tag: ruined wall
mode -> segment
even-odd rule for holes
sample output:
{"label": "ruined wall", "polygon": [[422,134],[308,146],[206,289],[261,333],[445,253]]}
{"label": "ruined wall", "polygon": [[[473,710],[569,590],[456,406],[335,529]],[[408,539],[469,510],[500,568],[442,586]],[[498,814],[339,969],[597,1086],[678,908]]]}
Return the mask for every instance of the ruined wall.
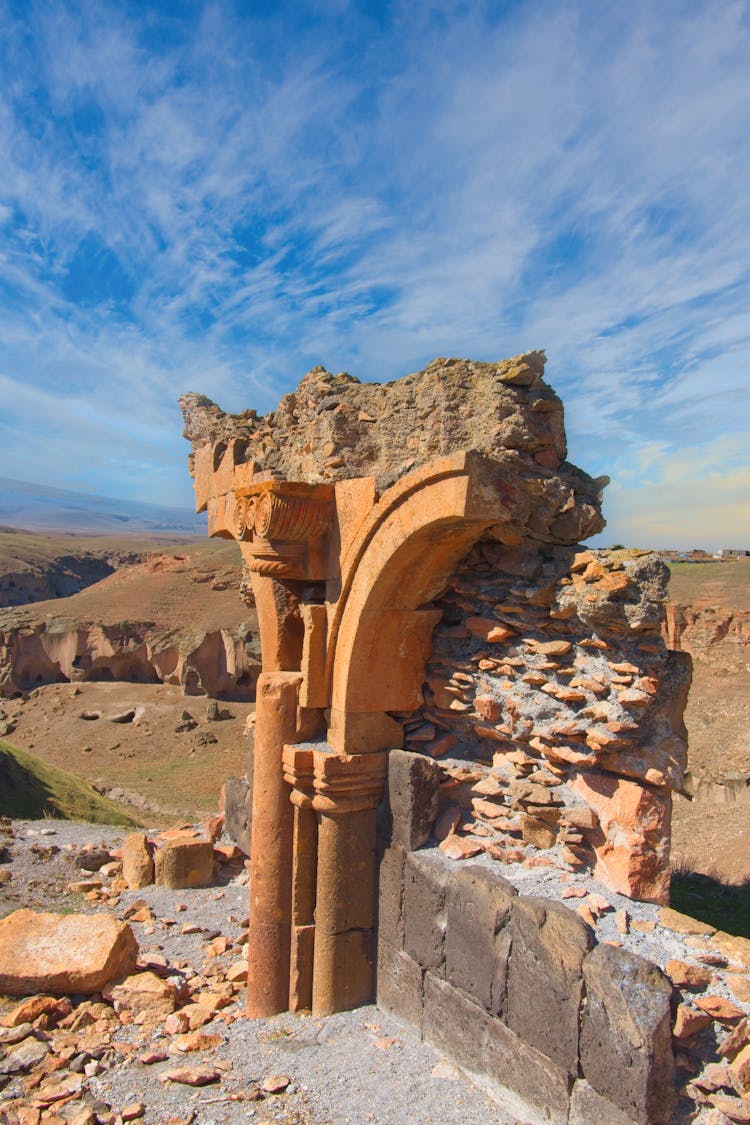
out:
{"label": "ruined wall", "polygon": [[[471,1070],[531,1107],[540,1120],[661,1122],[671,1087],[670,991],[654,967],[609,949],[596,949],[582,919],[564,908],[510,895],[501,877],[516,865],[558,867],[562,878],[591,867],[606,885],[635,897],[664,902],[668,889],[670,791],[683,785],[685,742],[681,714],[689,678],[688,662],[669,653],[660,635],[667,570],[641,552],[587,552],[579,543],[602,529],[602,484],[566,461],[561,403],[542,379],[543,353],[535,352],[494,365],[442,359],[394,384],[368,385],[316,368],[270,416],[228,415],[198,394],[182,397],[198,510],[207,509],[209,534],[237,539],[252,585],[261,633],[263,669],[258,684],[252,818],[248,1014],[256,1018],[307,1007],[320,1016],[362,1003],[374,995],[373,940],[378,940],[380,1001]],[[627,1026],[630,985],[655,996]],[[377,821],[381,823],[380,916],[375,918]],[[417,817],[410,807],[417,778],[431,793]],[[475,856],[495,888],[463,868],[460,860]],[[402,759],[409,760],[408,783],[397,777]],[[388,806],[376,813],[388,775]],[[491,913],[486,897],[506,903]]]}
{"label": "ruined wall", "polygon": [[391,753],[387,791],[388,813],[381,818],[384,849],[380,863],[378,938],[378,1004],[470,1074],[515,1118],[538,1125],[659,1125],[670,1120],[674,1097],[674,1063],[671,1028],[672,984],[657,966],[626,950],[597,942],[589,925],[562,903],[519,893],[496,869],[471,863],[458,868],[434,847],[420,848],[431,837],[438,809],[439,768],[419,756],[399,751]]}
{"label": "ruined wall", "polygon": [[487,540],[474,547],[435,604],[442,610],[426,672],[423,707],[405,719],[405,747],[444,761],[444,826],[460,833],[462,854],[481,849],[501,862],[523,862],[540,849],[566,867],[592,867],[608,886],[634,898],[667,901],[671,790],[682,790],[687,747],[682,716],[690,680],[690,658],[667,649],[659,633],[669,571],[653,554],[633,551],[591,551],[552,547],[520,551]]}
{"label": "ruined wall", "polygon": [[179,399],[185,419],[185,436],[198,449],[235,439],[243,444],[243,461],[255,463],[256,469],[279,479],[325,482],[372,475],[380,492],[411,469],[464,448],[496,456],[519,452],[542,467],[557,470],[567,456],[562,402],[542,378],[545,359],[543,352],[531,352],[496,364],[457,359],[435,359],[425,370],[385,384],[365,383],[346,373],[332,374],[317,366],[302,379],[296,391],[283,397],[277,411],[260,418],[251,410],[231,416],[202,395],[188,394]]}

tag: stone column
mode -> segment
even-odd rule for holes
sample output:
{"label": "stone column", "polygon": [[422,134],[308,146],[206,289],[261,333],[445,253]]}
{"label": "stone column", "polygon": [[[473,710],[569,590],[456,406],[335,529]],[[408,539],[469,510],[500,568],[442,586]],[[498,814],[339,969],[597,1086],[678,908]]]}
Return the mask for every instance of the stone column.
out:
{"label": "stone column", "polygon": [[318,814],[318,855],[312,1007],[314,1016],[322,1016],[349,1009],[374,997],[375,882],[375,809],[382,793],[387,763],[386,752],[342,757],[329,749],[314,752],[314,807]]}
{"label": "stone column", "polygon": [[250,923],[248,947],[248,980],[247,1013],[251,1018],[264,1018],[287,1010],[289,997],[292,879],[293,808],[290,802],[290,787],[283,777],[282,760],[284,744],[295,740],[298,695],[302,676],[296,672],[263,672],[257,683],[250,886]]}
{"label": "stone column", "polygon": [[371,1000],[374,995],[375,861],[375,809],[358,812],[320,815],[318,845],[318,890],[312,1002],[313,1015],[322,1016],[349,1009]]}
{"label": "stone column", "polygon": [[289,991],[289,1010],[295,1012],[312,1008],[313,960],[315,928],[317,861],[317,817],[313,807],[313,750],[292,745],[285,747],[283,758],[285,780],[290,784],[294,821],[292,869],[292,913]]}

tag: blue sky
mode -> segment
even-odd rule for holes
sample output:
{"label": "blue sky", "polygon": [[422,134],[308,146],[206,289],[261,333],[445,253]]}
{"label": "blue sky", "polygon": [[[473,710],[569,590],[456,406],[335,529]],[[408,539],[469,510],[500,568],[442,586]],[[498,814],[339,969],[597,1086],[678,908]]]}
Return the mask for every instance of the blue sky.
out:
{"label": "blue sky", "polygon": [[743,2],[480,2],[112,3],[0,2],[0,475],[165,504],[192,503],[176,396],[189,389],[204,392],[227,409],[268,411],[316,363],[381,382],[420,368],[438,354],[493,360],[531,348],[547,349],[547,378],[565,400],[570,458],[593,475],[610,474],[603,542],[691,546],[750,546],[750,4]]}

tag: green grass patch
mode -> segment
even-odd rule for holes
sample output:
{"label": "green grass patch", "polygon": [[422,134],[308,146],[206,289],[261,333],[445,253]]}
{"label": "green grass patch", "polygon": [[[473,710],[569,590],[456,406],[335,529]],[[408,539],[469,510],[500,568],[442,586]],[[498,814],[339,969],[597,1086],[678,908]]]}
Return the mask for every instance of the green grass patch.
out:
{"label": "green grass patch", "polygon": [[723,883],[715,877],[697,872],[681,872],[672,873],[670,903],[672,907],[709,925],[733,935],[750,938],[750,882],[735,885]]}
{"label": "green grass patch", "polygon": [[124,812],[118,804],[101,796],[86,782],[0,739],[0,815],[23,819],[36,819],[46,817],[75,820],[126,827],[140,827],[139,821]]}

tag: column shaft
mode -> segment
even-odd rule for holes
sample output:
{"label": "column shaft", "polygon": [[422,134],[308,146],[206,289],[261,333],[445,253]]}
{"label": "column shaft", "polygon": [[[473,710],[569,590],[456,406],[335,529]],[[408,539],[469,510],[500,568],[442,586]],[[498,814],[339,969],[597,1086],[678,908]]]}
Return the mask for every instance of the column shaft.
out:
{"label": "column shaft", "polygon": [[289,1010],[294,1012],[312,1008],[312,994],[317,862],[317,817],[312,807],[294,807],[294,823],[292,911],[291,956],[289,991]]}
{"label": "column shaft", "polygon": [[292,672],[263,672],[257,682],[250,885],[250,924],[248,946],[248,980],[247,1013],[252,1018],[267,1017],[288,1009],[292,905],[293,808],[290,802],[290,786],[284,781],[282,765],[283,746],[295,738],[300,673]]}
{"label": "column shaft", "polygon": [[371,1000],[374,994],[375,836],[375,809],[338,813],[334,815],[321,814],[319,823],[317,895],[312,1006],[314,1015],[321,1016],[348,1009]]}

